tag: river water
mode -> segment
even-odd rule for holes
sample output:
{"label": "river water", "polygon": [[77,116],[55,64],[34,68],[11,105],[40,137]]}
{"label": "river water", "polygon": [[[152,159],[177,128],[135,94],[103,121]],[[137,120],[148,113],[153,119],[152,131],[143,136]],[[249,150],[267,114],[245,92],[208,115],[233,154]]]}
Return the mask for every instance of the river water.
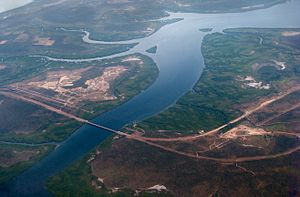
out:
{"label": "river water", "polygon": [[[126,103],[96,118],[93,122],[115,129],[120,129],[125,125],[133,122],[142,120],[162,111],[176,102],[179,98],[193,87],[201,75],[204,65],[201,53],[201,44],[203,37],[207,34],[198,30],[202,28],[213,28],[213,31],[221,31],[226,28],[243,27],[276,28],[292,28],[296,27],[300,28],[300,0],[294,0],[286,3],[265,9],[241,13],[213,14],[172,13],[170,18],[183,18],[184,20],[162,27],[159,31],[148,37],[131,41],[126,41],[125,43],[136,42],[140,43],[127,52],[107,57],[98,57],[87,59],[63,59],[47,58],[53,61],[63,61],[72,62],[93,61],[125,55],[137,52],[149,55],[157,64],[160,70],[159,77],[152,86],[137,96]],[[81,158],[111,134],[99,129],[85,125],[79,129],[55,150],[41,161],[18,177],[14,180],[4,185],[0,189],[0,196],[47,196],[51,194],[45,192],[44,183],[47,178],[58,173],[72,163]],[[85,35],[84,40],[93,44],[113,44],[100,41],[89,40]],[[144,51],[154,46],[158,46],[156,54],[149,54]]]}
{"label": "river water", "polygon": [[0,0],[0,13],[8,11],[16,8],[21,7],[33,2],[33,0]]}

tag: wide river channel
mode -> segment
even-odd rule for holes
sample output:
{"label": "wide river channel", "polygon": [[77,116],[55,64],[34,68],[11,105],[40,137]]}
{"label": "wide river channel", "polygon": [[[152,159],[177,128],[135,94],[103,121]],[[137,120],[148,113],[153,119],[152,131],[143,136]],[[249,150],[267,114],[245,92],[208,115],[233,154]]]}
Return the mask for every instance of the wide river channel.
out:
{"label": "wide river channel", "polygon": [[[107,42],[97,41],[89,39],[88,34],[83,37],[83,41],[93,44],[133,43],[138,43],[136,46],[127,52],[105,57],[86,59],[62,59],[48,58],[49,61],[65,61],[69,62],[100,61],[105,58],[111,58],[136,53],[140,53],[148,55],[153,58],[160,70],[159,76],[153,85],[143,92],[126,103],[112,110],[97,117],[93,122],[115,129],[120,129],[125,125],[133,122],[142,120],[160,112],[173,104],[183,95],[193,87],[201,75],[204,65],[201,53],[201,47],[202,39],[207,34],[198,30],[202,28],[213,28],[213,32],[220,32],[227,28],[249,27],[264,28],[300,28],[300,0],[293,0],[286,3],[274,6],[270,8],[240,13],[212,14],[176,13],[172,13],[169,18],[184,18],[181,21],[171,24],[165,26],[150,36],[143,38],[130,41],[112,42]],[[77,160],[81,158],[109,136],[111,134],[88,125],[84,125],[73,134],[56,149],[42,160],[19,176],[15,179],[1,186],[0,191],[0,196],[51,196],[45,189],[45,182],[49,177],[58,173]],[[149,54],[144,51],[154,46],[158,47],[156,54]],[[259,42],[259,39],[252,41]]]}
{"label": "wide river channel", "polygon": [[1,0],[0,3],[0,13],[8,11],[14,9],[21,7],[33,2],[33,0]]}

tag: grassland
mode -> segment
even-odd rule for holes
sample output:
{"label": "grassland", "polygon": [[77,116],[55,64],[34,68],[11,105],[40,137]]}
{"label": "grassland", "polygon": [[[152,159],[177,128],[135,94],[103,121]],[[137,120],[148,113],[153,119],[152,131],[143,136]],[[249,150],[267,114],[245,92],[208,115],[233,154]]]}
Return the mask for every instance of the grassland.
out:
{"label": "grassland", "polygon": [[[161,195],[182,196],[240,196],[241,192],[245,196],[297,196],[299,192],[299,185],[297,181],[299,176],[299,152],[282,157],[265,160],[238,163],[229,163],[225,164],[202,160],[195,160],[170,153],[124,138],[114,138],[104,144],[105,148],[98,148],[82,160],[77,162],[62,173],[50,179],[47,186],[56,196],[62,196],[71,195],[72,190],[83,195],[87,194],[91,196],[109,196],[113,188],[118,187],[123,191],[128,191],[127,195],[133,195],[132,191],[158,184],[166,186],[170,193]],[[255,103],[260,99],[283,91],[287,88],[299,83],[298,68],[299,63],[298,50],[292,42],[298,39],[283,36],[283,32],[290,31],[300,31],[297,29],[229,29],[223,34],[217,33],[211,34],[205,37],[202,48],[206,66],[202,75],[194,89],[179,100],[177,104],[161,114],[137,125],[146,131],[146,135],[158,136],[179,135],[173,131],[185,133],[214,128],[232,119],[242,113],[242,110]],[[274,154],[299,145],[299,140],[291,136],[278,136],[270,134],[264,135],[252,135],[241,137],[237,136],[230,140],[212,136],[189,142],[161,142],[160,144],[174,149],[193,153],[198,150],[201,154],[214,157],[229,158],[234,158],[246,155],[250,156]],[[255,120],[260,118],[265,119],[277,114],[298,103],[299,99],[299,90],[254,114],[242,124],[252,125],[255,130]],[[296,132],[298,123],[292,124],[299,113],[299,107],[271,121],[271,125],[263,128],[274,131],[279,128],[283,131],[289,131]],[[253,81],[262,82],[260,86],[251,86],[250,82],[255,83]],[[156,132],[163,129],[172,131],[168,132]],[[286,67],[283,69],[279,61],[284,63]],[[244,80],[250,76],[251,81]],[[276,128],[278,124],[282,125]]]}
{"label": "grassland", "polygon": [[[137,13],[119,12],[119,5],[93,1],[86,2],[84,7],[79,1],[67,1],[63,3],[40,1],[36,1],[27,7],[0,14],[1,18],[5,18],[0,25],[0,57],[0,84],[1,88],[33,78],[42,77],[50,71],[60,71],[84,68],[91,66],[99,70],[121,63],[128,68],[128,72],[113,83],[110,92],[117,96],[116,100],[104,102],[91,102],[87,101],[81,102],[80,106],[93,110],[93,114],[82,113],[82,111],[72,111],[76,114],[89,119],[94,117],[125,102],[145,89],[154,82],[158,74],[158,70],[154,62],[145,56],[139,57],[146,63],[142,65],[121,62],[123,58],[117,58],[100,62],[80,63],[66,63],[50,62],[34,55],[46,55],[59,58],[84,58],[105,56],[126,51],[136,44],[120,45],[94,45],[83,42],[81,33],[64,31],[62,27],[69,29],[85,29],[91,32],[93,38],[108,40],[128,39],[150,35],[164,25],[174,22],[174,20],[158,21],[150,21],[166,15],[160,9],[140,15],[138,22],[134,17]],[[33,105],[1,96],[0,101],[1,114],[0,129],[0,140],[8,142],[35,143],[52,142],[59,142],[65,139],[78,128],[82,125],[72,120],[53,114]],[[22,161],[14,166],[9,166],[2,171],[0,177],[6,180],[18,174],[36,161],[35,157],[30,157],[28,161]],[[49,153],[44,151],[39,154],[39,158]],[[23,150],[27,151],[31,148],[24,146]],[[137,11],[147,10],[141,7]],[[17,148],[11,147],[11,152]],[[47,91],[42,93],[49,96]],[[132,4],[143,5],[136,2]],[[124,8],[131,7],[126,4]]]}
{"label": "grassland", "polygon": [[[0,104],[1,111],[0,115],[2,123],[1,128],[0,141],[10,142],[29,143],[60,142],[64,140],[74,132],[78,128],[83,124],[58,115],[31,104],[5,97],[0,96],[1,106]],[[74,110],[71,112],[87,119],[91,119],[102,113],[111,109],[127,101],[148,87],[154,82],[158,75],[158,69],[153,61],[149,57],[137,54],[131,55],[132,56],[117,58],[101,62],[96,62],[88,64],[69,64],[63,65],[56,63],[50,63],[54,70],[63,66],[68,70],[82,68],[93,65],[97,68],[109,68],[118,65],[126,66],[127,72],[112,83],[110,91],[117,99],[106,101],[101,101],[97,102],[84,100],[77,105],[82,109],[90,110],[94,113],[87,113],[81,110]],[[0,181],[5,181],[15,176],[36,162],[41,158],[49,153],[50,149],[45,152],[42,148],[37,156],[28,157],[28,160],[20,160],[17,164],[1,168],[0,175]],[[44,73],[36,70],[29,76],[24,74],[24,78],[40,76]],[[140,62],[122,62],[123,59],[134,58],[140,58]],[[10,83],[22,81],[22,77],[10,79]],[[23,151],[28,152],[32,149],[32,147],[22,146]],[[10,152],[18,151],[17,147],[10,147]],[[1,153],[4,160],[8,155]],[[47,95],[48,93],[44,91],[43,94]]]}
{"label": "grassland", "polygon": [[[105,143],[106,148],[99,147],[85,158],[75,163],[64,171],[48,180],[47,187],[55,196],[129,196],[133,196],[135,190],[140,190],[149,187],[155,184],[160,184],[166,186],[170,193],[153,193],[147,194],[141,193],[140,196],[188,196],[193,197],[214,195],[212,196],[239,196],[242,192],[245,197],[256,196],[277,196],[296,195],[299,191],[297,187],[297,178],[299,174],[298,166],[299,152],[286,157],[263,161],[242,163],[237,166],[228,164],[226,165],[208,161],[197,161],[159,150],[143,144],[124,139],[113,140],[113,144]],[[223,154],[230,154],[237,151],[233,146],[231,149],[225,149]],[[114,193],[110,193],[114,187],[120,188],[120,192]],[[104,184],[97,178],[103,179]]]}
{"label": "grassland", "polygon": [[[32,143],[52,142],[53,141],[58,142],[63,140],[73,132],[77,128],[81,126],[81,124],[73,120],[59,116],[35,106],[22,102],[4,98],[2,105],[3,110],[0,115],[3,116],[2,132],[0,138],[3,141],[25,142]],[[77,104],[81,109],[85,109],[86,111],[76,109],[71,112],[87,119],[91,119],[98,115],[127,101],[147,88],[154,82],[158,75],[158,69],[153,61],[149,57],[137,54],[128,57],[133,57],[140,58],[143,63],[127,61],[129,62],[122,62],[122,60],[128,58],[126,57],[116,58],[111,60],[107,60],[103,62],[96,62],[88,64],[68,64],[50,63],[53,70],[56,70],[57,66],[61,69],[62,65],[66,70],[71,69],[82,68],[93,65],[97,68],[109,68],[116,65],[124,65],[128,69],[126,73],[112,82],[111,87],[109,91],[116,96],[116,99],[105,101],[95,101],[83,100]],[[32,77],[39,76],[44,73],[36,71],[32,73]],[[18,108],[18,106],[22,106],[22,110],[18,111],[11,111],[12,108]],[[24,84],[21,76],[13,78]],[[19,121],[20,116],[27,116],[32,121],[29,121],[25,118]],[[5,117],[6,113],[11,113],[11,116]],[[18,81],[10,80],[10,83]],[[46,95],[50,93],[40,92]],[[94,113],[87,113],[87,111],[91,111]],[[9,130],[9,132],[4,132],[4,130]],[[30,81],[31,79],[26,78]]]}
{"label": "grassland", "polygon": [[[99,197],[103,196],[112,197],[127,197],[134,196],[135,191],[129,188],[120,188],[118,192],[116,189],[113,193],[112,188],[107,188],[103,183],[99,182],[98,177],[94,176],[92,171],[92,167],[90,166],[91,158],[95,158],[100,152],[110,149],[113,141],[113,137],[110,137],[103,142],[93,151],[82,159],[73,164],[61,173],[55,176],[50,178],[47,182],[47,187],[51,193],[58,197],[67,196],[84,196]],[[141,191],[138,196],[145,197],[168,197],[171,195],[167,193],[161,193]]]}
{"label": "grassland", "polygon": [[[240,115],[247,104],[260,98],[280,92],[291,86],[299,81],[299,59],[297,56],[297,50],[287,41],[292,38],[281,36],[283,30],[259,29],[233,29],[231,30],[226,30],[225,34],[217,33],[211,34],[205,37],[202,46],[202,50],[206,66],[201,77],[195,87],[182,98],[172,107],[160,114],[141,123],[140,126],[147,130],[174,130],[186,133],[209,130],[217,127]],[[275,63],[284,62],[287,66],[283,70]],[[253,83],[257,85],[260,81],[262,86],[256,86],[252,87]]]}
{"label": "grassland", "polygon": [[[131,69],[126,74],[114,81],[112,91],[114,95],[117,95],[118,99],[114,100],[114,101],[94,103],[88,102],[90,103],[84,103],[84,107],[87,109],[92,109],[98,113],[102,113],[119,105],[127,101],[140,93],[144,90],[148,88],[157,78],[159,73],[158,69],[156,65],[151,58],[139,54],[135,55],[143,60],[143,64],[139,65],[140,64],[131,63],[127,66]],[[85,114],[82,116],[89,119],[93,118],[87,114]]]}
{"label": "grassland", "polygon": [[[264,8],[287,1],[285,0],[255,0],[251,1],[231,0],[205,0],[201,1],[195,0],[159,0],[149,1],[145,0],[139,1],[104,1],[88,0],[84,5],[80,4],[80,0],[67,0],[60,3],[58,0],[51,3],[44,1],[36,1],[27,7],[13,11],[13,16],[7,17],[4,23],[0,24],[1,39],[4,37],[8,38],[23,33],[29,33],[30,36],[50,37],[56,41],[52,47],[38,46],[28,46],[23,42],[10,43],[4,48],[12,50],[17,47],[19,53],[29,50],[42,52],[45,49],[50,52],[56,51],[62,53],[66,52],[65,47],[67,51],[78,50],[83,50],[84,45],[78,44],[79,39],[70,36],[59,30],[60,27],[72,29],[85,29],[91,32],[92,38],[106,40],[125,40],[147,36],[153,33],[163,26],[174,21],[164,20],[156,20],[168,15],[165,11],[196,12],[208,13],[223,12],[238,12]],[[101,51],[111,51],[116,50],[116,46],[102,46]],[[1,13],[1,18],[7,16],[7,13]]]}
{"label": "grassland", "polygon": [[[92,38],[107,40],[124,40],[149,36],[163,26],[176,21],[171,20],[152,20],[167,16],[166,10],[180,11],[213,12],[240,11],[242,6],[249,7],[245,10],[260,8],[251,6],[264,3],[266,7],[283,1],[271,0],[257,0],[240,4],[225,1],[181,1],[178,5],[178,1],[133,1],[129,2],[117,1],[101,1],[91,0],[82,5],[80,0],[68,0],[61,3],[40,1],[36,1],[28,7],[0,14],[3,21],[0,25],[0,86],[5,86],[43,75],[49,71],[74,69],[89,66],[101,67],[105,64],[110,64],[118,63],[119,59],[114,62],[92,62],[88,65],[82,64],[48,62],[43,59],[31,55],[47,55],[64,58],[83,58],[108,55],[126,51],[135,45],[89,45],[83,42],[79,33],[61,31],[61,27],[72,29],[85,29],[91,32]],[[68,119],[61,118],[25,103],[17,103],[23,107],[21,114],[14,110],[17,119],[11,116],[10,122],[6,122],[5,132],[1,132],[0,139],[13,142],[24,142],[35,143],[53,141],[62,141],[81,125]],[[97,114],[104,112],[128,100],[150,85],[157,76],[158,72],[154,63],[146,57],[142,57],[146,66],[131,65],[132,69],[113,84],[112,92],[118,96],[118,100],[109,102],[100,102],[96,103],[86,102],[80,103],[88,109],[93,108]],[[95,178],[92,174],[91,167],[86,164],[86,160],[81,160],[60,176],[55,177],[52,184],[48,186],[59,196],[63,195],[80,196],[107,196],[108,189],[97,191],[90,184]],[[1,153],[0,158],[16,162],[9,166],[1,167],[0,172],[0,182],[11,179],[36,162],[54,148],[46,146],[34,147],[12,145],[1,145]],[[227,111],[224,107],[215,112],[215,106],[200,106],[201,110],[191,116],[194,123],[198,121],[198,115],[207,115],[210,119],[208,123],[202,122],[197,123],[197,128],[209,128],[222,123],[239,113],[236,109]],[[132,196],[134,190],[126,190],[119,193],[111,194],[111,196]],[[191,123],[185,122],[180,127],[181,131],[188,130],[194,133],[195,125],[185,127]],[[30,154],[36,151],[40,152],[36,155],[23,158],[16,157],[18,153]],[[37,118],[31,126],[26,120],[32,117]],[[84,118],[91,118],[96,115],[80,113]],[[200,101],[204,103],[208,100],[204,98],[197,98],[191,102]],[[150,194],[141,192],[142,196],[156,196],[159,194]],[[184,176],[179,176],[179,183],[185,183]],[[14,133],[14,128],[23,128],[22,132]],[[22,121],[18,121],[27,115],[27,109],[32,112]],[[234,105],[231,101],[232,98],[228,98],[228,103]],[[170,129],[179,127],[170,124]],[[270,70],[262,72],[266,76]],[[184,6],[180,4],[191,4],[191,6]],[[39,118],[43,118],[44,122],[39,122]],[[165,164],[165,160],[161,163],[157,163],[157,165]],[[161,196],[169,196],[162,192]],[[182,175],[187,175],[188,169]],[[164,126],[169,122],[163,121]],[[209,98],[213,98],[217,95],[213,95]],[[8,108],[3,112],[9,112]],[[187,112],[186,117],[191,115]],[[211,87],[205,89],[210,91]],[[3,107],[2,100],[0,107]],[[140,159],[136,157],[135,161]]]}
{"label": "grassland", "polygon": [[52,151],[55,147],[51,145],[34,146],[18,145],[10,145],[0,144],[0,183],[2,183],[10,179],[19,174],[39,160],[45,155]]}
{"label": "grassland", "polygon": [[239,12],[265,8],[280,3],[285,2],[285,0],[259,0],[247,1],[233,0],[229,2],[230,1],[224,0],[205,0],[201,1],[193,0],[180,0],[178,1],[173,2],[175,3],[169,5],[172,9],[177,11],[194,12],[205,12],[203,13],[210,12],[215,12],[219,13],[226,12]]}

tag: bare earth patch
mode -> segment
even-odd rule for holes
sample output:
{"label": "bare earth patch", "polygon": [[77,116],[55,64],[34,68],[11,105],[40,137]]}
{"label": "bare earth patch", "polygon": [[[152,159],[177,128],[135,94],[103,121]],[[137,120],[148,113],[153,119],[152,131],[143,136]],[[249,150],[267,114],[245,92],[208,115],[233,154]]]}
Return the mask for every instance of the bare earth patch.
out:
{"label": "bare earth patch", "polygon": [[96,100],[94,101],[101,99],[99,96],[98,92],[102,92],[104,96],[103,98],[102,96],[102,100],[113,100],[117,98],[113,95],[109,95],[110,86],[110,82],[114,81],[116,79],[123,73],[128,70],[125,67],[121,66],[117,66],[113,67],[105,68],[105,69],[102,75],[93,79],[88,80],[84,83],[89,87],[87,89],[92,91],[94,93],[90,93],[89,99],[92,100]]}
{"label": "bare earth patch", "polygon": [[274,60],[272,61],[278,66],[279,66],[280,71],[281,70],[285,70],[286,68],[287,67],[285,62],[282,62]]}
{"label": "bare earth patch", "polygon": [[266,89],[264,90],[270,89],[271,85],[270,87],[270,84],[263,84],[263,82],[258,82],[251,76],[247,76],[247,77],[243,79],[244,78],[240,79],[242,77],[239,77],[238,81],[240,81],[244,82],[242,86],[243,87],[249,87],[257,89]]}
{"label": "bare earth patch", "polygon": [[139,64],[142,64],[143,63],[140,58],[136,57],[129,57],[124,59],[123,58],[122,62],[127,62],[138,61],[142,62]]}
{"label": "bare earth patch", "polygon": [[7,43],[7,40],[0,40],[0,45],[3,45]]}
{"label": "bare earth patch", "polygon": [[105,68],[102,72],[98,70],[94,72],[99,72],[99,76],[88,78],[83,78],[82,75],[92,69],[94,69],[93,67],[81,68],[83,69],[55,71],[50,72],[43,78],[39,77],[20,83],[13,84],[12,87],[35,90],[49,90],[54,92],[56,97],[64,100],[69,103],[77,103],[84,100],[95,101],[103,101],[114,100],[117,98],[111,92],[111,83],[128,70],[128,69],[123,66],[114,66]]}
{"label": "bare earth patch", "polygon": [[255,136],[260,135],[264,135],[269,133],[271,132],[268,132],[263,129],[259,128],[255,128],[244,125],[240,125],[234,128],[222,135],[221,136],[222,138],[231,139],[235,139],[241,137]]}
{"label": "bare earth patch", "polygon": [[300,35],[300,32],[290,31],[285,31],[287,32],[282,32],[282,36],[286,36],[287,37],[292,36],[296,36]]}
{"label": "bare earth patch", "polygon": [[0,70],[2,70],[6,68],[6,66],[2,64],[0,64]]}
{"label": "bare earth patch", "polygon": [[55,40],[51,40],[50,38],[44,38],[37,36],[35,36],[33,40],[34,44],[33,42],[33,45],[42,46],[52,46],[55,42]]}
{"label": "bare earth patch", "polygon": [[276,68],[278,70],[285,70],[287,66],[286,62],[278,61],[280,60],[276,60],[272,59],[274,60],[269,61],[271,62],[259,64],[257,63],[253,64],[252,67],[253,71],[257,71],[262,68],[266,66],[270,66]]}

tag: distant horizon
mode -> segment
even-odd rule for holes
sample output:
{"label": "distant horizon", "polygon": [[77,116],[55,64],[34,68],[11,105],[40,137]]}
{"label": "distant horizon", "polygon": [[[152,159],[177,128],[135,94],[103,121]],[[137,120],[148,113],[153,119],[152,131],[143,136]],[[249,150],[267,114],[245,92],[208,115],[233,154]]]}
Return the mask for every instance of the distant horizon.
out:
{"label": "distant horizon", "polygon": [[6,11],[7,11],[20,7],[25,6],[25,5],[33,2],[35,0],[3,0],[1,1],[0,2],[0,13],[2,13]]}
{"label": "distant horizon", "polygon": [[20,196],[25,197],[63,197],[67,196],[90,197],[106,196],[147,197],[176,197],[241,196],[245,197],[262,196],[300,196],[300,11],[300,0],[0,0],[0,197]]}

